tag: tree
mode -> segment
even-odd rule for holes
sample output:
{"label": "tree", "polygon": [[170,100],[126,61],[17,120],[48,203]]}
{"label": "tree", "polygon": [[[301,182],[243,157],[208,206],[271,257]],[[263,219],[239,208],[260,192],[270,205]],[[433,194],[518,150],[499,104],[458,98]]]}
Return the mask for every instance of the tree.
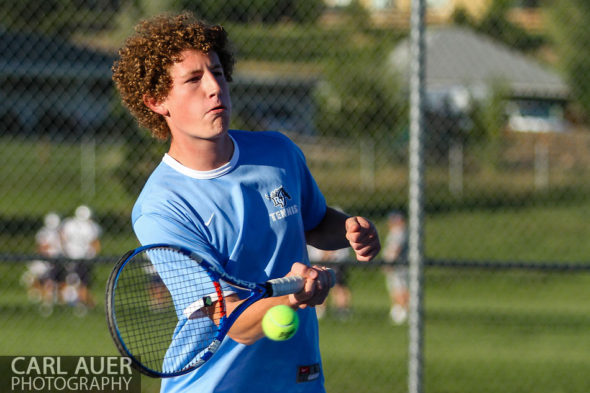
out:
{"label": "tree", "polygon": [[320,17],[323,10],[323,4],[322,0],[307,0],[303,1],[291,0],[227,0],[223,1],[215,0],[203,0],[199,1],[189,0],[177,0],[178,7],[183,9],[190,10],[201,17],[212,22],[263,23],[272,24],[287,20],[299,23],[313,23]]}
{"label": "tree", "polygon": [[513,0],[493,0],[486,12],[480,20],[474,19],[464,8],[459,7],[454,10],[452,17],[453,22],[457,25],[470,27],[481,33],[492,37],[497,40],[502,42],[509,46],[522,51],[535,51],[545,44],[545,38],[541,35],[529,32],[518,25],[510,21],[508,14],[513,5]]}
{"label": "tree", "polygon": [[316,124],[322,135],[357,137],[363,136],[370,137],[390,135],[401,130],[401,126],[406,124],[406,114],[407,106],[398,80],[394,77],[368,62],[361,60],[355,61],[347,60],[328,67],[324,75],[326,79],[318,88],[317,97],[318,107]]}
{"label": "tree", "polygon": [[560,67],[564,72],[574,100],[578,104],[586,118],[590,117],[590,3],[586,0],[562,0],[554,2],[550,9],[549,33],[554,45]]}
{"label": "tree", "polygon": [[81,0],[21,0],[17,1],[7,0],[0,0],[0,24],[13,31],[24,31],[68,37],[76,32],[84,32],[101,30],[108,27],[112,18],[118,10],[119,1],[113,0],[87,1]]}

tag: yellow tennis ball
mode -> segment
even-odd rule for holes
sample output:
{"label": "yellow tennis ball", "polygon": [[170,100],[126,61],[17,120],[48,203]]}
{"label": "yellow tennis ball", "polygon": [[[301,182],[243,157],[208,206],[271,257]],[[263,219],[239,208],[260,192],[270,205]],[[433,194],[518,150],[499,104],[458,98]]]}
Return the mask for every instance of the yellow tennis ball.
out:
{"label": "yellow tennis ball", "polygon": [[269,339],[276,341],[282,341],[290,339],[297,331],[299,324],[299,319],[297,313],[291,308],[285,305],[279,305],[271,308],[267,311],[262,320],[262,327],[265,334]]}

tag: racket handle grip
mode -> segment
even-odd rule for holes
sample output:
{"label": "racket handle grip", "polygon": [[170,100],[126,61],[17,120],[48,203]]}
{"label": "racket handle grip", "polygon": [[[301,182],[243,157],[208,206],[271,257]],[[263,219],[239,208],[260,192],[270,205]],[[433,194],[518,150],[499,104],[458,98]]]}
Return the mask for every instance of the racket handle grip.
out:
{"label": "racket handle grip", "polygon": [[[275,297],[290,294],[296,293],[303,289],[304,283],[304,279],[299,276],[287,276],[289,277],[284,277],[270,280],[266,283],[270,286],[271,296]],[[330,282],[329,284],[330,288],[334,286],[336,282],[336,275],[333,269],[326,269],[330,274]]]}
{"label": "racket handle grip", "polygon": [[269,280],[267,283],[270,287],[271,296],[275,297],[290,294],[296,293],[303,289],[304,283],[304,279],[299,276],[290,276]]}

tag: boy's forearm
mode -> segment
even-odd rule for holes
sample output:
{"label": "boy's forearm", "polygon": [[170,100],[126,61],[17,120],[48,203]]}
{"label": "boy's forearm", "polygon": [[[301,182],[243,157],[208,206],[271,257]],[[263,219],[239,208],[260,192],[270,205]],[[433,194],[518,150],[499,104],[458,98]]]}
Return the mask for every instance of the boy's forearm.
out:
{"label": "boy's forearm", "polygon": [[306,232],[306,240],[308,244],[322,250],[334,250],[349,247],[350,245],[346,237],[346,228],[345,223],[349,215],[332,208],[328,207],[325,215],[320,224],[313,229]]}

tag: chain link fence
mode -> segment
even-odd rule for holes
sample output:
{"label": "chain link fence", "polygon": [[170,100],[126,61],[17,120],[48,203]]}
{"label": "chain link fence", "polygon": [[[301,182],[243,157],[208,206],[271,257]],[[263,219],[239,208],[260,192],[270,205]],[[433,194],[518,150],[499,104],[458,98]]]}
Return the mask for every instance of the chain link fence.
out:
{"label": "chain link fence", "polygon": [[[283,131],[303,149],[312,172],[330,204],[371,219],[378,225],[384,246],[396,215],[408,214],[409,70],[408,34],[410,1],[294,0],[166,1],[134,0],[22,0],[16,3],[0,0],[0,261],[3,283],[0,289],[0,355],[95,355],[116,353],[104,322],[104,285],[115,256],[137,245],[130,224],[131,207],[143,183],[167,147],[151,138],[125,112],[112,85],[110,68],[117,50],[138,20],[165,11],[187,10],[227,28],[238,59],[232,88],[233,128]],[[428,1],[426,10],[425,149],[424,392],[590,392],[589,368],[590,254],[590,169],[590,5],[582,0],[552,2],[495,0],[491,1]],[[358,265],[347,254],[342,257],[347,287],[332,295],[320,321],[327,392],[407,392],[408,338],[404,294],[387,292],[400,286],[387,261],[397,254],[385,247],[376,264]],[[97,254],[81,262],[39,248],[39,230],[58,215],[62,224],[80,212],[79,206],[87,206],[100,229]],[[158,382],[145,379],[143,391],[158,391]],[[404,273],[403,253],[392,270]],[[319,257],[319,261],[335,265],[335,256]],[[47,276],[60,278],[55,286],[48,284]],[[83,293],[84,281],[89,284],[90,294]]]}

